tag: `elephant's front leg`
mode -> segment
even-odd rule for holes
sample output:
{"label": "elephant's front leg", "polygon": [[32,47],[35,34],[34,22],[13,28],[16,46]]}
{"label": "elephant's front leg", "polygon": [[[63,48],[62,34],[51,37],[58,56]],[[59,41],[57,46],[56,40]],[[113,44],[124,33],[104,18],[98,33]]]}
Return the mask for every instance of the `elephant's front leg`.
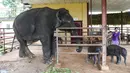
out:
{"label": "elephant's front leg", "polygon": [[94,57],[94,66],[96,66],[97,60],[97,56],[96,55],[92,56]]}
{"label": "elephant's front leg", "polygon": [[51,47],[51,57],[55,57],[56,56],[57,48],[57,42],[56,37],[54,37],[53,33],[51,36],[51,43],[50,41]]}
{"label": "elephant's front leg", "polygon": [[113,63],[114,62],[113,57],[113,55],[111,55],[111,62]]}
{"label": "elephant's front leg", "polygon": [[119,55],[117,56],[115,57],[117,57],[117,61],[116,64],[120,64],[121,60],[121,56]]}
{"label": "elephant's front leg", "polygon": [[98,64],[100,64],[101,53],[100,53],[97,55],[98,59]]}
{"label": "elephant's front leg", "polygon": [[44,59],[44,63],[47,64],[51,64],[52,60],[51,55],[51,37],[50,36],[46,36],[40,40],[42,44],[42,47]]}

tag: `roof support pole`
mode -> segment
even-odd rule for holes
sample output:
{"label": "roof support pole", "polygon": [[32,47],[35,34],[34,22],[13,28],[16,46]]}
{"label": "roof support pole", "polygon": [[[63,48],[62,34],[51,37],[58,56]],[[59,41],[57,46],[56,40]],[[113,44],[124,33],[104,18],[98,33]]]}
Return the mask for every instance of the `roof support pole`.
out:
{"label": "roof support pole", "polygon": [[121,40],[123,40],[123,12],[121,10]]}
{"label": "roof support pole", "polygon": [[[89,3],[90,7],[89,5],[90,9],[89,7],[90,11],[90,18],[89,16],[90,24],[91,28],[92,26],[92,0],[90,0],[90,5]],[[92,35],[92,29],[90,29],[89,34],[90,35]]]}
{"label": "roof support pole", "polygon": [[101,3],[102,5],[102,28],[103,26],[102,39],[103,46],[102,49],[103,47],[102,52],[102,65],[101,69],[104,70],[108,70],[109,69],[107,65],[106,64],[106,38],[107,32],[106,34],[107,30],[106,32],[107,20],[107,1],[105,0],[100,1],[103,3]]}
{"label": "roof support pole", "polygon": [[90,0],[90,24],[92,28],[92,0]]}
{"label": "roof support pole", "polygon": [[[89,11],[89,3],[87,1],[87,8],[86,6],[87,10],[87,27],[89,27],[90,23]],[[89,29],[87,29],[87,35],[89,35]]]}

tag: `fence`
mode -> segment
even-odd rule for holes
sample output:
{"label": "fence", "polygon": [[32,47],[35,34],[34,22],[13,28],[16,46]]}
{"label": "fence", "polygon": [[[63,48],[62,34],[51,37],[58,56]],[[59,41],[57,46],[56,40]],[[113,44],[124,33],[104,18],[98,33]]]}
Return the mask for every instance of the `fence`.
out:
{"label": "fence", "polygon": [[[102,54],[101,52],[102,56],[102,65],[105,65],[106,64],[106,60],[105,57],[106,59],[106,54],[105,49],[107,48],[103,48],[107,45],[103,43],[104,40],[103,35],[98,36],[100,35],[95,36],[97,35],[93,35],[87,36],[89,35],[77,36],[79,35],[73,36],[69,36],[65,35],[59,36],[59,30],[66,29],[104,29],[101,27],[102,28],[97,27],[99,28],[93,28],[85,27],[81,28],[83,27],[77,27],[73,28],[75,27],[71,28],[69,27],[67,28],[60,28],[56,29],[56,35],[57,47],[57,51],[56,62],[59,63],[59,57],[60,53],[69,54],[80,54],[76,52],[69,52],[71,53],[65,52],[59,52],[59,47],[76,47],[80,46],[84,47],[93,46],[100,46],[104,49],[102,49]],[[101,43],[93,44],[89,44],[84,42],[80,44],[75,43],[75,44],[70,43],[68,42],[69,43],[59,44],[58,41],[58,37],[67,38],[75,37],[76,38],[83,38],[84,39],[88,37],[102,37],[102,41],[103,40]],[[87,52],[83,53],[79,53],[82,54],[98,54],[100,53],[90,52]],[[83,33],[85,33],[84,31]]]}
{"label": "fence", "polygon": [[[15,46],[12,46],[12,42],[14,37],[14,33],[12,28],[0,28],[0,44],[2,47],[0,48],[3,48],[3,53],[5,53],[7,49],[15,48],[17,45],[16,43]],[[14,43],[18,42],[16,41],[15,39]]]}
{"label": "fence", "polygon": [[[130,41],[128,40],[130,40],[129,35],[130,37],[130,25],[128,23],[127,25],[123,25],[122,33],[121,30],[121,25],[115,25],[117,26],[113,25],[110,25],[108,26],[110,31],[112,31],[113,32],[115,27],[118,27],[120,32],[121,32],[120,38],[121,36],[120,40],[120,44],[123,45],[128,45]],[[92,29],[92,32],[90,31],[89,33],[94,33],[94,34],[102,31],[103,30],[96,29]],[[100,24],[98,25],[92,25],[92,27],[100,27],[102,25]],[[91,27],[90,25],[89,27]]]}

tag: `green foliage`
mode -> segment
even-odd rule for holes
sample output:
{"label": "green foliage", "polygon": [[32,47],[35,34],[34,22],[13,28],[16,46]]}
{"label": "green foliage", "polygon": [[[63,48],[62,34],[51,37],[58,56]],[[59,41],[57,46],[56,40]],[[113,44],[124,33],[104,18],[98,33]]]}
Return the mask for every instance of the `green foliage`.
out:
{"label": "green foliage", "polygon": [[44,72],[41,73],[80,73],[78,72],[74,72],[68,68],[57,68],[53,66],[55,65],[50,65],[46,68],[48,69]]}
{"label": "green foliage", "polygon": [[15,17],[16,15],[17,7],[20,3],[20,0],[3,0],[2,3],[4,6],[9,8],[10,10],[8,12],[9,17]]}
{"label": "green foliage", "polygon": [[2,2],[4,6],[6,6],[10,8],[18,7],[17,6],[17,0],[3,0]]}
{"label": "green foliage", "polygon": [[1,54],[4,53],[4,49],[3,45],[0,45],[0,52]]}

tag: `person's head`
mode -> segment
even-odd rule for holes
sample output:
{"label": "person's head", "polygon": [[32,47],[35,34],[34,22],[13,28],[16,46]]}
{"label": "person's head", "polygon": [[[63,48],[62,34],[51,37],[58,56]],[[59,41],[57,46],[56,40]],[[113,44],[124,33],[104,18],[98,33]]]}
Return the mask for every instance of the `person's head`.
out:
{"label": "person's head", "polygon": [[115,27],[115,31],[118,31],[120,29],[117,27]]}

